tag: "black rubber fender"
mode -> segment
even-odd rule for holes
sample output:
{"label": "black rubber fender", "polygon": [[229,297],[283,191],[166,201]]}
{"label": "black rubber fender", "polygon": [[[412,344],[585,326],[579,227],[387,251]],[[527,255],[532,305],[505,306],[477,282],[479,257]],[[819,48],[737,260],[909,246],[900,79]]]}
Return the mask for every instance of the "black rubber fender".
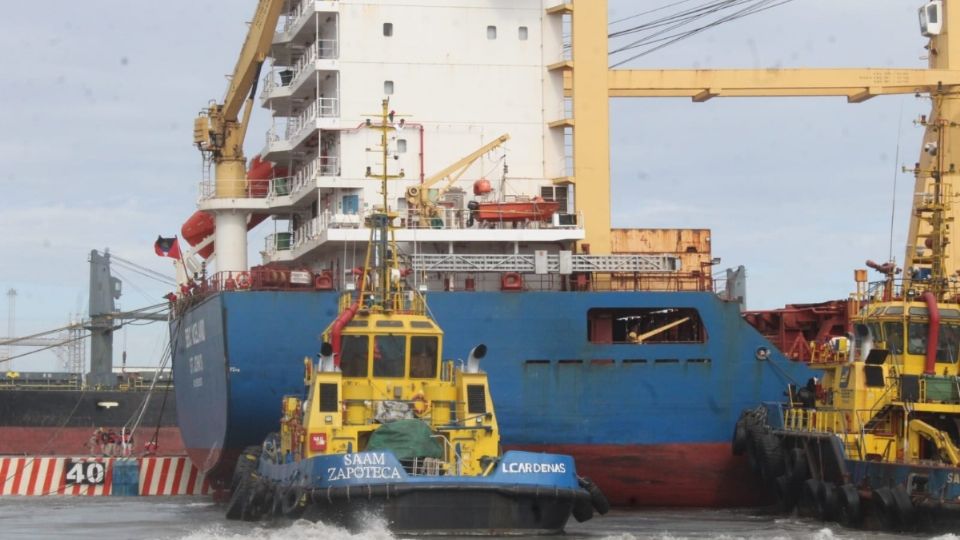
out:
{"label": "black rubber fender", "polygon": [[227,519],[234,520],[239,520],[243,518],[246,506],[250,496],[250,480],[242,479],[239,483],[232,491],[227,506],[225,515]]}
{"label": "black rubber fender", "polygon": [[777,498],[779,508],[781,512],[788,513],[796,506],[797,500],[797,493],[788,475],[781,475],[776,478],[773,485],[775,494]]}
{"label": "black rubber fender", "polygon": [[818,501],[820,485],[820,481],[813,478],[809,478],[800,486],[799,513],[802,517],[816,517],[818,512]]}
{"label": "black rubber fender", "polygon": [[260,446],[248,446],[241,453],[234,468],[233,476],[231,482],[231,492],[235,491],[240,484],[240,482],[252,473],[256,471],[259,459],[262,449]]}
{"label": "black rubber fender", "polygon": [[836,516],[839,504],[837,488],[832,482],[828,481],[820,482],[817,494],[817,517],[822,521],[830,521]]}
{"label": "black rubber fender", "polygon": [[572,512],[573,517],[579,522],[584,522],[593,518],[594,510],[591,501],[586,498],[580,498],[575,501]]}
{"label": "black rubber fender", "polygon": [[847,483],[839,487],[837,492],[838,504],[837,519],[840,524],[849,528],[855,528],[860,525],[862,517],[861,504],[858,490],[851,484]]}
{"label": "black rubber fender", "polygon": [[742,415],[737,421],[734,427],[732,438],[732,454],[735,456],[743,455],[747,449],[748,439],[747,429]]}
{"label": "black rubber fender", "polygon": [[890,488],[884,486],[873,490],[871,494],[872,508],[876,514],[879,522],[884,530],[895,531],[899,529],[898,519],[895,508],[896,505],[893,494]]}
{"label": "black rubber fender", "polygon": [[771,433],[763,433],[758,437],[756,446],[760,463],[760,469],[761,477],[766,481],[773,482],[775,478],[781,475],[785,472],[784,461],[780,440],[777,436]]}
{"label": "black rubber fender", "polygon": [[800,484],[807,480],[810,476],[809,469],[809,465],[805,450],[801,448],[792,448],[790,454],[791,468],[789,472],[792,480],[795,484]]}
{"label": "black rubber fender", "polygon": [[304,491],[300,488],[296,486],[291,486],[284,490],[281,499],[281,511],[284,517],[295,519],[299,518],[303,513],[305,509],[303,498]]}
{"label": "black rubber fender", "polygon": [[898,485],[891,489],[891,493],[893,498],[897,519],[897,523],[900,530],[905,530],[909,529],[914,525],[916,516],[914,508],[909,496],[903,486]]}
{"label": "black rubber fender", "polygon": [[581,487],[585,489],[590,494],[590,503],[597,513],[604,515],[610,511],[610,505],[608,500],[601,490],[587,477],[579,477],[578,481]]}
{"label": "black rubber fender", "polygon": [[267,490],[267,485],[263,482],[254,482],[244,491],[247,493],[245,503],[241,511],[241,519],[244,521],[258,521],[265,513],[265,505]]}
{"label": "black rubber fender", "polygon": [[760,475],[761,473],[761,461],[757,439],[761,434],[753,430],[749,429],[747,431],[746,448],[745,448],[748,466],[755,474]]}

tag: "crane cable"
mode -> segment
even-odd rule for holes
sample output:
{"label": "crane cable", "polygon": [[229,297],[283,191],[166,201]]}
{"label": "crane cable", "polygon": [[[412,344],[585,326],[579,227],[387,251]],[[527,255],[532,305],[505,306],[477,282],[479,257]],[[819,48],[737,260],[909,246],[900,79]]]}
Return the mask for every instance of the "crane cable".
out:
{"label": "crane cable", "polygon": [[[631,61],[693,36],[701,32],[738,19],[774,8],[793,1],[793,0],[726,0],[719,3],[706,6],[693,11],[698,12],[702,10],[707,10],[694,16],[678,17],[671,18],[675,21],[681,18],[681,22],[676,22],[667,28],[640,39],[632,43],[614,50],[611,55],[642,47],[649,46],[646,50],[610,65],[611,68],[620,66]],[[716,13],[721,10],[740,5],[751,1],[755,3],[737,11],[693,29],[665,36],[661,35],[702,17]],[[647,25],[642,25],[615,34],[615,38],[635,31],[644,29]],[[663,36],[656,39],[652,39],[657,36]]]}

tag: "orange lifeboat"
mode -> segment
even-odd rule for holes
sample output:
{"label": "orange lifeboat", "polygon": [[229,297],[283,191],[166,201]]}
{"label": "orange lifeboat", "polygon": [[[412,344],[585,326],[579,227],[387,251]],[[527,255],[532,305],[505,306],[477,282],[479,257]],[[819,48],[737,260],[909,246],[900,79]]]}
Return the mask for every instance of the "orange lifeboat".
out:
{"label": "orange lifeboat", "polygon": [[[270,180],[277,176],[284,176],[288,173],[286,167],[274,167],[271,162],[262,160],[258,154],[251,159],[247,174],[249,196],[255,198],[265,198],[269,191]],[[215,222],[213,216],[202,211],[197,211],[184,223],[181,229],[182,237],[193,247],[214,233],[215,229]],[[252,214],[248,222],[247,229],[249,231],[269,216],[265,214]],[[214,244],[213,242],[196,253],[205,259],[210,257],[214,251]]]}

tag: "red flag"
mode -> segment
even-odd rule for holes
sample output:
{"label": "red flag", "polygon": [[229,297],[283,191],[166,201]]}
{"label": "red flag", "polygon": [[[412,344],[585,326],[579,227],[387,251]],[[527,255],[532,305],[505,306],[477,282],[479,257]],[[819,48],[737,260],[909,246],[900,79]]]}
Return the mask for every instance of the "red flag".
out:
{"label": "red flag", "polygon": [[182,258],[177,237],[169,238],[165,238],[159,235],[155,243],[155,251],[158,256],[164,256],[178,259]]}

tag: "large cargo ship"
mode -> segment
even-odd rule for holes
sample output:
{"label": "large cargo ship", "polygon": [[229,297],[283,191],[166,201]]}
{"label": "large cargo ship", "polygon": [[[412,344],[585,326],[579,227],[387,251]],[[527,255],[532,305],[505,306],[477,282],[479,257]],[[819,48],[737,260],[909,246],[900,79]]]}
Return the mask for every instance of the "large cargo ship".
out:
{"label": "large cargo ship", "polygon": [[[396,237],[410,274],[394,276],[400,286],[425,292],[434,317],[448,332],[446,352],[461,359],[480,341],[491,347],[486,368],[501,412],[504,447],[572,454],[581,472],[595,480],[614,504],[719,506],[753,503],[760,492],[741,459],[729,455],[730,433],[741,410],[754,402],[779,398],[785,384],[811,376],[805,365],[788,360],[741,318],[742,287],[730,282],[723,297],[714,291],[710,231],[610,229],[606,2],[567,4],[543,0],[465,0],[452,7],[387,0],[361,3],[308,0],[285,3],[263,0],[260,4],[223,105],[212,105],[198,122],[194,140],[217,173],[201,180],[199,210],[182,229],[198,256],[216,252],[216,273],[209,275],[187,255],[171,330],[179,424],[190,458],[213,480],[225,485],[242,448],[259,443],[277,422],[281,397],[303,392],[302,358],[317,355],[324,323],[336,316],[338,292],[355,286],[372,211],[383,197],[368,176],[383,165],[368,149],[377,144],[362,127],[384,96],[411,117],[391,117],[391,169],[406,172],[391,181],[386,200],[398,215]],[[258,88],[261,33],[272,61],[258,98],[274,119],[261,154],[247,169],[234,141],[247,125],[239,110]],[[273,216],[260,266],[247,265],[247,229]]]}

